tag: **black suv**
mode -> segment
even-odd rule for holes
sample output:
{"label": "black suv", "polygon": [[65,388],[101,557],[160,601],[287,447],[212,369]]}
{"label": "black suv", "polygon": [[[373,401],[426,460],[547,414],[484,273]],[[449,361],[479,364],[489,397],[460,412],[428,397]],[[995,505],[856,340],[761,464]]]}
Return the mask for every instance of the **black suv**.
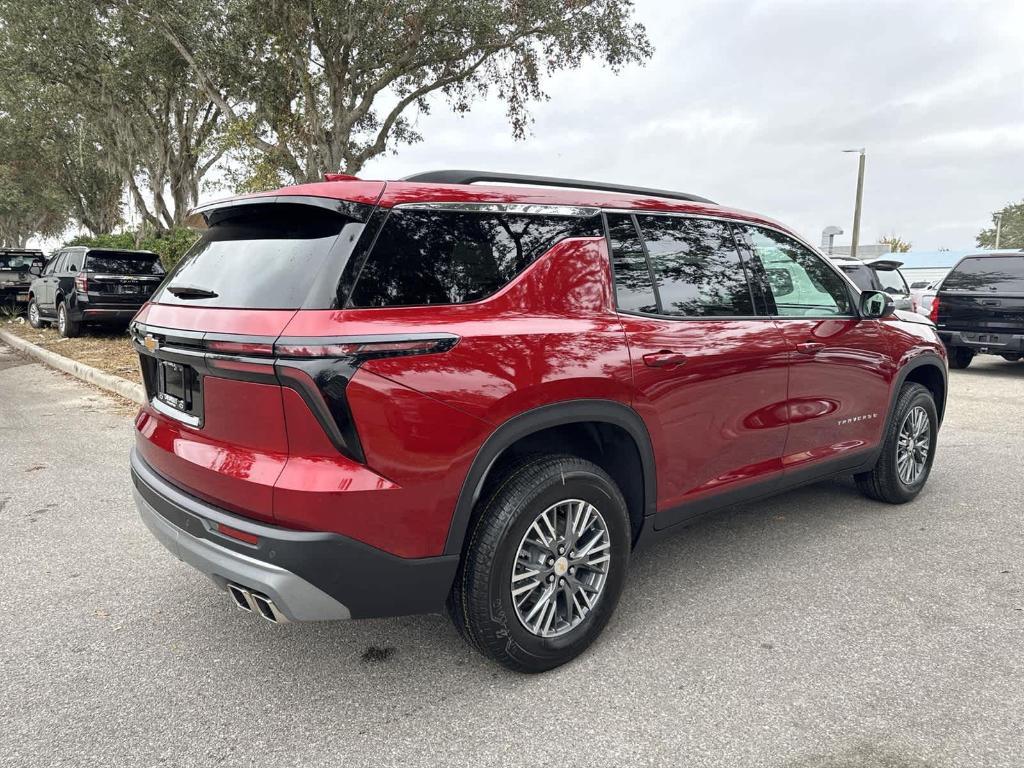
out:
{"label": "black suv", "polygon": [[23,304],[28,303],[32,267],[41,270],[45,262],[43,253],[37,250],[15,249],[0,248],[0,306]]}
{"label": "black suv", "polygon": [[972,255],[962,259],[943,281],[933,303],[930,316],[937,326],[939,334],[948,351],[950,367],[962,369],[969,365],[976,354],[996,354],[1011,362],[1019,361],[1024,355],[1024,250],[1020,251]]}
{"label": "black suv", "polygon": [[29,291],[29,322],[35,329],[55,321],[62,337],[78,336],[82,323],[127,324],[163,280],[164,270],[156,253],[146,251],[113,250],[73,246],[58,252],[32,282]]}

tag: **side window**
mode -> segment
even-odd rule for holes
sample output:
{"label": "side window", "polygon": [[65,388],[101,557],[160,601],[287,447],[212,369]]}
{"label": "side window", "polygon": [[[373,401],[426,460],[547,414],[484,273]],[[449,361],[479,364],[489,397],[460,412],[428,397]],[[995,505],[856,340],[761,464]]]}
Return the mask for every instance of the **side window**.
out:
{"label": "side window", "polygon": [[631,214],[608,214],[607,221],[613,257],[617,306],[622,311],[658,314],[658,302],[654,291],[653,282],[642,244],[638,236]]}
{"label": "side window", "polygon": [[490,212],[464,212],[412,209],[400,209],[390,212],[357,279],[347,305],[354,307],[375,307],[465,303],[483,299],[499,290],[560,240],[571,237],[600,235],[598,217],[585,218]]}
{"label": "side window", "polygon": [[57,253],[47,262],[44,269],[42,273],[44,275],[53,275],[56,264],[60,257],[61,257],[62,253]]}
{"label": "side window", "polygon": [[642,215],[636,217],[646,247],[657,290],[661,314],[684,316],[751,316],[755,314],[751,291],[740,255],[735,245],[730,224],[714,220],[668,216]]}
{"label": "side window", "polygon": [[775,231],[753,226],[742,226],[754,254],[765,270],[768,286],[776,307],[776,314],[782,316],[852,315],[852,305],[847,285],[821,258],[791,238]]}
{"label": "side window", "polygon": [[68,256],[67,252],[61,252],[52,262],[53,267],[50,273],[53,274],[61,274],[64,270],[64,266],[67,260]]}

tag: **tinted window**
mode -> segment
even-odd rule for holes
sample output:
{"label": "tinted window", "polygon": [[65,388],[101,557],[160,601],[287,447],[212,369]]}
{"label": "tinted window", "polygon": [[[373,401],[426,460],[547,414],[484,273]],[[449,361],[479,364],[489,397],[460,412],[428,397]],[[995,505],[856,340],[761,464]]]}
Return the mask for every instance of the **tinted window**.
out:
{"label": "tinted window", "polygon": [[730,227],[726,222],[703,219],[648,215],[636,217],[646,246],[656,285],[661,314],[687,316],[749,316],[755,314],[750,290],[739,254],[736,250]]}
{"label": "tinted window", "polygon": [[883,286],[877,277],[876,272],[866,265],[860,264],[852,264],[844,262],[838,265],[842,271],[850,277],[857,287],[863,291],[874,290],[882,290]]}
{"label": "tinted window", "polygon": [[769,291],[776,306],[776,314],[784,316],[812,316],[852,314],[852,306],[846,282],[838,275],[818,256],[791,238],[775,231],[753,226],[740,227],[748,236],[751,249],[765,270]]}
{"label": "tinted window", "polygon": [[942,290],[951,290],[1005,292],[1024,292],[1024,256],[1001,256],[994,257],[966,258],[948,275],[942,285]]}
{"label": "tinted window", "polygon": [[42,273],[44,275],[50,275],[54,273],[57,261],[58,261],[61,254],[57,254],[48,261]]}
{"label": "tinted window", "polygon": [[[266,206],[248,206],[229,218],[215,222],[174,269],[155,299],[162,303],[214,307],[295,309],[301,307],[344,226],[358,228],[362,226],[337,213],[302,205],[275,204]],[[213,297],[183,294],[180,298],[169,289],[186,287],[213,292]]]}
{"label": "tinted window", "polygon": [[164,271],[157,256],[149,254],[139,254],[108,251],[89,251],[83,271],[94,273],[125,275],[162,275]]}
{"label": "tinted window", "polygon": [[893,295],[904,296],[908,294],[909,290],[901,273],[897,270],[874,270],[883,290]]}
{"label": "tinted window", "polygon": [[23,253],[22,254],[0,253],[0,269],[16,271],[27,271],[34,264],[41,264],[43,260],[41,254]]}
{"label": "tinted window", "polygon": [[53,263],[53,268],[51,271],[52,274],[58,274],[64,271],[68,255],[66,252],[61,252],[56,258]]}
{"label": "tinted window", "polygon": [[464,303],[483,299],[500,289],[559,241],[568,237],[599,234],[597,216],[587,219],[505,213],[400,209],[390,212],[359,274],[348,304],[354,307],[370,307]]}
{"label": "tinted window", "polygon": [[617,305],[620,310],[656,314],[658,310],[651,274],[649,270],[646,257],[631,216],[627,214],[608,214],[607,220],[613,259]]}

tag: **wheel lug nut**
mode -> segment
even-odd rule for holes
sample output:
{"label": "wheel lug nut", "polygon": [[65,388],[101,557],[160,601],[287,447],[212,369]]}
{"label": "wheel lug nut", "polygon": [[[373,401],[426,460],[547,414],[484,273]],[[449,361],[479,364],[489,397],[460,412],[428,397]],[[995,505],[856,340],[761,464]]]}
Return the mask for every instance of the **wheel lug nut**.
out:
{"label": "wheel lug nut", "polygon": [[560,578],[559,581],[559,585],[564,585],[565,581],[564,578]]}
{"label": "wheel lug nut", "polygon": [[549,558],[547,562],[548,567],[549,566],[553,566],[555,561],[554,558]]}
{"label": "wheel lug nut", "polygon": [[569,575],[574,574],[575,570],[574,567],[570,567],[568,570]]}
{"label": "wheel lug nut", "polygon": [[565,549],[564,546],[559,546],[558,551],[559,554],[564,554]]}
{"label": "wheel lug nut", "polygon": [[547,582],[553,582],[554,580],[554,575],[549,575],[547,580],[549,581]]}

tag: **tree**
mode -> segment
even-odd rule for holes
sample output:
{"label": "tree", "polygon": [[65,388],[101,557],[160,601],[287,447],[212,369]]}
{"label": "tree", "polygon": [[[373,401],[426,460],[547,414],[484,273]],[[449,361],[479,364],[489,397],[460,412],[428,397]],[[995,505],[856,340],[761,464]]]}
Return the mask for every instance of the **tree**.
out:
{"label": "tree", "polygon": [[912,247],[912,242],[904,240],[894,233],[881,237],[877,242],[882,245],[887,245],[892,253],[905,253],[910,251]]}
{"label": "tree", "polygon": [[430,95],[441,94],[456,112],[466,113],[474,101],[493,90],[504,101],[514,136],[522,139],[529,125],[529,104],[545,97],[543,82],[551,72],[578,67],[587,57],[602,60],[615,71],[627,63],[644,61],[652,52],[644,27],[633,20],[631,0],[269,0],[230,0],[220,3],[198,3],[193,0],[122,0],[124,11],[137,13],[169,42],[229,124],[227,143],[248,166],[244,181],[249,186],[320,180],[326,171],[357,172],[372,158],[422,138],[415,126],[415,114],[430,112]]}
{"label": "tree", "polygon": [[70,217],[67,198],[51,175],[39,175],[38,148],[26,142],[13,130],[11,121],[0,115],[0,247],[25,247],[27,240],[34,236],[55,236],[65,229]]}
{"label": "tree", "polygon": [[1019,203],[1006,205],[1002,210],[992,214],[993,227],[982,230],[977,237],[977,246],[992,248],[995,247],[996,233],[996,216],[1001,214],[1000,243],[1000,248],[1011,249],[1024,249],[1024,201]]}
{"label": "tree", "polygon": [[[148,227],[165,231],[180,225],[187,210],[197,202],[202,180],[225,151],[218,138],[223,122],[218,108],[192,78],[192,71],[163,36],[155,33],[138,13],[127,11],[115,0],[0,0],[0,65],[20,81],[15,93],[46,94],[46,101],[26,125],[43,126],[48,140],[64,154],[63,165],[79,173],[62,176],[75,186],[70,192],[73,200],[111,203],[111,185],[117,185],[117,208],[125,185]],[[110,222],[109,216],[83,216],[81,220],[92,219],[101,230]],[[95,157],[87,157],[83,149],[94,151]]]}

